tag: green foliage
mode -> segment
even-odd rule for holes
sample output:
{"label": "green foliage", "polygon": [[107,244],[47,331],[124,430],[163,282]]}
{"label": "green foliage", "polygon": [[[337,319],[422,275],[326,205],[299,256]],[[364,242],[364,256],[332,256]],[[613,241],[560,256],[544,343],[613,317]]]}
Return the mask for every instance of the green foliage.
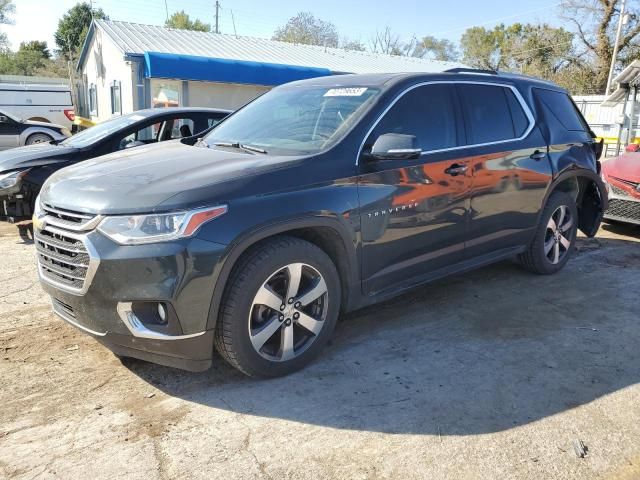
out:
{"label": "green foliage", "polygon": [[182,9],[182,11],[173,13],[165,23],[165,27],[179,29],[198,31],[209,32],[211,31],[211,25],[201,22],[198,18],[192,21],[186,13]]}
{"label": "green foliage", "polygon": [[332,23],[317,18],[309,12],[301,12],[289,19],[286,25],[277,29],[273,35],[272,39],[286,42],[311,45],[317,45],[329,47],[338,47],[339,43],[339,36],[336,26]]}
{"label": "green foliage", "polygon": [[[13,22],[11,15],[15,12],[15,7],[12,0],[0,0],[0,24],[12,24]],[[6,33],[0,31],[0,52],[7,52],[9,49],[9,43],[8,38]]]}
{"label": "green foliage", "polygon": [[51,54],[48,48],[46,41],[41,41],[36,40],[32,41],[26,42],[21,42],[19,52],[34,52],[47,59],[51,58]]}
{"label": "green foliage", "polygon": [[60,53],[69,58],[75,57],[82,46],[93,18],[98,19],[109,19],[102,9],[91,9],[91,5],[86,2],[77,4],[64,14],[58,24],[58,28],[54,35],[55,41],[59,49]]}
{"label": "green foliage", "polygon": [[432,36],[426,36],[419,40],[410,53],[411,56],[422,58],[426,58],[441,61],[454,61],[458,60],[458,52],[454,43],[446,39],[438,39]]}
{"label": "green foliage", "polygon": [[40,41],[21,42],[20,49],[16,52],[7,51],[0,54],[0,74],[59,77],[68,77],[68,66],[66,60],[62,55],[52,59],[46,42]]}

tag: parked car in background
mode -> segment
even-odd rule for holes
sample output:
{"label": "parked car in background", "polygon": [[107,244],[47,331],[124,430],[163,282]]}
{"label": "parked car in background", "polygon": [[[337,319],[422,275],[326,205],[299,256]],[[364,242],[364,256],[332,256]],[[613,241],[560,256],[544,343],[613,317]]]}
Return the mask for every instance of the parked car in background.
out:
{"label": "parked car in background", "polygon": [[66,127],[59,125],[49,123],[26,120],[17,117],[7,112],[0,110],[0,150],[6,150],[20,146],[31,145],[41,143],[48,143],[52,141],[62,141],[71,135],[70,130]]}
{"label": "parked car in background", "polygon": [[[565,90],[551,83],[514,75],[458,70],[439,74],[340,75],[280,85],[237,111],[194,146],[174,142],[115,154],[58,172],[47,181],[36,204],[34,231],[40,280],[59,316],[100,341],[117,354],[196,371],[211,366],[214,346],[229,363],[250,376],[276,376],[293,372],[309,362],[330,338],[339,314],[392,297],[431,280],[516,256],[529,271],[549,275],[562,269],[572,254],[578,228],[590,237],[599,229],[607,194],[598,174],[600,145]],[[474,176],[482,173],[482,187],[476,190]]]}
{"label": "parked car in background", "polygon": [[83,131],[67,139],[60,135],[53,141],[0,152],[0,218],[13,222],[18,222],[30,219],[33,212],[33,205],[43,183],[52,173],[66,166],[116,151],[174,139],[190,139],[194,144],[197,139],[194,135],[201,134],[214,126],[231,112],[225,110],[202,108],[159,108],[139,111],[114,118]]}
{"label": "parked car in background", "polygon": [[609,205],[604,217],[607,222],[622,222],[640,225],[640,153],[635,146],[627,149],[627,152],[615,158],[603,162],[602,169],[602,177],[607,186],[609,198]]}
{"label": "parked car in background", "polygon": [[0,83],[0,109],[17,118],[61,125],[71,130],[74,118],[74,107],[70,88],[65,85],[9,83]]}

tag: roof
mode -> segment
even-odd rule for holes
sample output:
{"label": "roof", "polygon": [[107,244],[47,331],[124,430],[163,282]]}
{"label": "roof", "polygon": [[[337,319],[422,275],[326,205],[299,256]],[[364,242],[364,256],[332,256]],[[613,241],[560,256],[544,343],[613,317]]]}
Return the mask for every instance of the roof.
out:
{"label": "roof", "polygon": [[616,90],[612,93],[603,101],[602,106],[614,106],[624,101],[625,101],[630,85],[636,86],[640,85],[640,60],[635,60],[624,69],[619,75],[614,78],[614,82],[618,85]]}
{"label": "roof", "polygon": [[325,68],[334,73],[428,72],[438,72],[461,65],[456,63],[367,52],[352,51],[335,48],[297,44],[243,36],[192,31],[117,21],[94,20],[80,57],[78,68],[82,65],[90,44],[90,38],[97,27],[109,37],[125,55],[143,55],[147,52],[188,55],[224,59],[298,66]]}
{"label": "roof", "polygon": [[173,114],[188,113],[224,113],[229,114],[233,112],[232,110],[215,108],[197,107],[158,107],[154,108],[149,108],[135,111],[126,115],[141,115],[148,117],[163,115],[169,113]]}

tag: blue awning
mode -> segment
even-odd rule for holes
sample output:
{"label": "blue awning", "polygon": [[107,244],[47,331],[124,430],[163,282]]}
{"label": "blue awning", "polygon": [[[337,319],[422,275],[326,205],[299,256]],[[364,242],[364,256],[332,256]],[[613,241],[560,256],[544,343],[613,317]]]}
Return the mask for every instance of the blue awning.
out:
{"label": "blue awning", "polygon": [[144,73],[146,78],[158,78],[188,80],[218,82],[273,86],[297,80],[332,75],[331,71],[325,68],[305,67],[291,65],[256,62],[187,55],[152,52],[144,52],[145,66]]}

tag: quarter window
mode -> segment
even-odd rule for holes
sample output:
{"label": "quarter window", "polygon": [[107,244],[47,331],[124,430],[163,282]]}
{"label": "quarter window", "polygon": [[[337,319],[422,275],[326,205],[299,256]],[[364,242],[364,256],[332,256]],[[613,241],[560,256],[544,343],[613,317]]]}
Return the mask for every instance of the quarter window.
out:
{"label": "quarter window", "polygon": [[370,149],[377,138],[381,135],[389,133],[396,133],[416,136],[419,148],[424,151],[431,151],[454,147],[458,145],[456,122],[455,106],[452,87],[447,84],[434,84],[418,87],[408,92],[398,100],[377,125],[366,143],[365,148]]}
{"label": "quarter window", "polygon": [[588,129],[581,119],[573,101],[565,93],[556,91],[535,88],[536,95],[566,129],[572,131],[584,131]]}
{"label": "quarter window", "polygon": [[516,139],[525,133],[529,122],[519,102],[510,88],[492,85],[470,84],[459,84],[458,88],[465,115],[465,121],[467,129],[467,144],[474,145]]}

